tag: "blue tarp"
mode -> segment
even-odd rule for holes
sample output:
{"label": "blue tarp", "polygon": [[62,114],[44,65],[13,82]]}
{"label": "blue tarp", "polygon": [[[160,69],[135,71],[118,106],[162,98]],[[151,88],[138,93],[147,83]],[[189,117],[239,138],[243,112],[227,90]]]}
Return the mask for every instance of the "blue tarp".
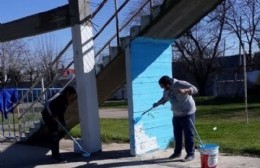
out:
{"label": "blue tarp", "polygon": [[4,89],[0,90],[0,112],[4,113],[3,114],[6,119],[9,112],[13,112],[13,106],[16,102],[17,104],[18,98],[18,93],[17,89]]}

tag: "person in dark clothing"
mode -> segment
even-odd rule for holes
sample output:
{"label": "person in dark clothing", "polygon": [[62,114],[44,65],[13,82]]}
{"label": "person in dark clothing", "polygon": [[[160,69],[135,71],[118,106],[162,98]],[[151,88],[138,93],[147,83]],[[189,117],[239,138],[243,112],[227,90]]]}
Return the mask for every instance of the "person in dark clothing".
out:
{"label": "person in dark clothing", "polygon": [[46,106],[42,112],[42,117],[50,133],[50,146],[52,154],[52,158],[56,160],[61,160],[60,154],[59,151],[59,142],[60,138],[64,135],[64,131],[60,131],[60,129],[58,123],[59,121],[65,128],[65,123],[64,114],[66,110],[69,103],[73,101],[76,97],[76,95],[77,95],[75,90],[72,86],[68,86],[62,91],[60,95],[49,102]]}

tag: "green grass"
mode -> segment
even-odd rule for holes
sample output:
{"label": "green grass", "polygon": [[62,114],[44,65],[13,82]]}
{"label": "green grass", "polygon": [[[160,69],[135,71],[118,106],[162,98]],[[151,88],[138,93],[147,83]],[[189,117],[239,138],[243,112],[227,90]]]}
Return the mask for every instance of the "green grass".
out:
{"label": "green grass", "polygon": [[[217,143],[220,147],[220,151],[227,153],[243,155],[260,156],[260,98],[254,97],[249,99],[248,112],[249,110],[249,125],[246,124],[243,99],[235,98],[224,98],[204,97],[196,98],[197,107],[196,120],[196,126],[202,140],[206,143]],[[128,127],[128,119],[101,119],[101,135],[103,143],[118,142],[129,142]],[[80,135],[79,126],[76,126],[71,132],[74,136],[79,137]],[[213,131],[213,127],[217,127],[217,131]]]}
{"label": "green grass", "polygon": [[[246,118],[244,106],[243,99],[233,98],[218,98],[208,97],[196,99],[198,109],[196,115],[196,126],[199,133],[205,144],[206,143],[217,143],[220,147],[220,151],[228,153],[244,155],[253,155],[260,156],[260,98],[253,98],[249,99],[248,111],[249,117],[249,125],[246,124]],[[217,131],[213,131],[213,127],[217,127]]]}
{"label": "green grass", "polygon": [[[253,155],[260,156],[260,129],[259,131],[260,126],[259,119],[249,119],[250,122],[247,126],[244,121],[237,121],[232,119],[228,120],[221,120],[217,119],[213,120],[208,120],[197,119],[196,127],[204,143],[214,143],[220,145],[220,151],[222,152],[235,154],[246,155]],[[217,127],[217,130],[213,131],[213,127]]]}
{"label": "green grass", "polygon": [[126,119],[101,119],[101,132],[102,142],[108,143],[115,142],[129,142],[129,127],[128,120]]}
{"label": "green grass", "polygon": [[[128,120],[126,119],[100,119],[101,125],[101,138],[103,143],[112,143],[110,142],[124,143],[129,142],[129,131]],[[70,132],[74,137],[80,137],[80,126],[78,125],[74,127]]]}
{"label": "green grass", "polygon": [[106,107],[121,108],[126,108],[127,106],[127,101],[123,100],[124,101],[107,101],[100,107]]}

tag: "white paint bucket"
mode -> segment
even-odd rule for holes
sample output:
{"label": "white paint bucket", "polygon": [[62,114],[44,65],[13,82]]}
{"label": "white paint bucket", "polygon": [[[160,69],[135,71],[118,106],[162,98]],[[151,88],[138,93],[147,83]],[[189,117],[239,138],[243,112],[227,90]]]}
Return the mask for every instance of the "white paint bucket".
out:
{"label": "white paint bucket", "polygon": [[218,156],[219,150],[219,146],[215,144],[205,144],[199,148],[199,151],[201,155],[201,168],[216,168],[218,163]]}

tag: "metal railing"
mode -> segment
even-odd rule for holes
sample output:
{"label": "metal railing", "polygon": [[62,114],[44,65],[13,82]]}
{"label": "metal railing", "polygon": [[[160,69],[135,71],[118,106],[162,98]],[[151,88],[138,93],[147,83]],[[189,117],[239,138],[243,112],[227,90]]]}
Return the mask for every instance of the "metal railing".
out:
{"label": "metal railing", "polygon": [[[140,25],[140,20],[136,22],[136,18],[141,18],[137,16],[151,14],[153,9],[154,0],[148,0],[138,3],[138,6],[131,10],[136,4],[137,1],[123,0],[119,6],[119,8],[116,0],[107,1],[107,4],[102,6],[104,8],[108,5],[113,5],[113,1],[115,6],[115,11],[112,16],[108,17],[99,25],[99,29],[95,29],[96,31],[93,38],[96,46],[100,47],[96,47],[95,54],[96,59],[102,61],[97,61],[96,68],[97,73],[107,65],[108,65],[111,60],[113,60],[109,52],[109,49],[111,46],[120,47],[120,37],[124,37],[129,35],[131,25],[136,24]],[[106,13],[101,9],[100,16],[97,14],[96,18],[100,18],[103,16],[102,13]],[[109,57],[109,62],[104,64],[102,59]],[[91,21],[95,23],[96,19],[94,16]],[[108,34],[111,36],[104,36]]]}
{"label": "metal railing", "polygon": [[[103,0],[100,4],[95,10],[90,17],[95,31],[93,38],[95,46],[100,46],[95,48],[95,57],[101,57],[102,60],[104,56],[109,56],[109,47],[114,46],[120,47],[120,36],[127,36],[130,30],[130,26],[137,23],[134,19],[141,14],[144,9],[149,9],[150,13],[151,13],[153,6],[153,0],[147,0],[140,4],[129,13],[129,9],[133,8],[133,5],[137,5],[133,1],[127,0],[122,1],[112,0]],[[20,139],[25,136],[26,133],[30,133],[35,126],[40,122],[41,116],[40,114],[44,107],[38,99],[44,95],[48,98],[52,95],[54,95],[49,93],[53,91],[52,86],[55,81],[59,79],[62,75],[61,72],[59,76],[58,74],[51,83],[47,86],[45,91],[40,90],[35,88],[41,80],[43,74],[40,75],[30,88],[23,90],[18,89],[19,95],[19,101],[12,107],[16,110],[13,114],[12,122],[8,122],[8,125],[3,124],[2,127],[3,133],[3,137],[7,138],[11,138]],[[51,67],[57,63],[72,44],[72,40],[70,40],[61,52],[57,56],[51,64],[50,67]],[[103,10],[110,8],[112,3],[114,6],[114,11],[110,17],[107,17],[107,13]],[[74,64],[72,60],[64,70],[65,71]],[[9,136],[6,136],[5,131],[5,126],[9,126],[7,130]],[[89,22],[88,17],[84,20],[84,22]],[[99,18],[103,18],[101,23]],[[121,19],[124,15],[125,19]],[[74,79],[72,79],[68,82],[70,82]]]}
{"label": "metal railing", "polygon": [[[2,116],[1,121],[2,122],[0,126],[1,128],[1,135],[0,139],[3,140],[15,140],[21,137],[22,132],[21,129],[25,130],[25,126],[28,129],[39,121],[41,117],[40,114],[44,106],[40,103],[35,103],[34,102],[37,101],[40,96],[41,94],[42,96],[42,89],[40,88],[35,88],[31,89],[27,88],[23,88],[21,89],[17,89],[13,90],[17,93],[17,98],[20,100],[26,93],[26,97],[25,97],[20,105],[16,106],[16,108],[11,111],[1,112]],[[49,98],[56,94],[60,89],[58,88],[49,88],[49,89],[45,94],[45,98]],[[29,108],[30,112],[26,113],[27,115],[28,116],[22,118],[26,121],[23,129],[19,124],[19,119]],[[34,103],[34,105],[35,106],[31,106],[32,103]]]}

